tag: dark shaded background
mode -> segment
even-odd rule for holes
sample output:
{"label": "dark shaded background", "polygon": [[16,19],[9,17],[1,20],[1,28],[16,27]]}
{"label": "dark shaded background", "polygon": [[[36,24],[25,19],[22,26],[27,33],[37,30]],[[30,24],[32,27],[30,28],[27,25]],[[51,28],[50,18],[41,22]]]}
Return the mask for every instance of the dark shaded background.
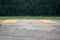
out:
{"label": "dark shaded background", "polygon": [[0,16],[60,16],[60,0],[0,0]]}

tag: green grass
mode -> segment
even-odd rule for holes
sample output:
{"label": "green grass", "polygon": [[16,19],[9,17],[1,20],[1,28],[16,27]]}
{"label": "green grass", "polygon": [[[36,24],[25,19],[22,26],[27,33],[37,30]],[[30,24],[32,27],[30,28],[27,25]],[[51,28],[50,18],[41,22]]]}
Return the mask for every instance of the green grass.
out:
{"label": "green grass", "polygon": [[2,24],[0,24],[0,29],[2,26]]}
{"label": "green grass", "polygon": [[56,19],[60,20],[60,17],[58,16],[54,16],[50,17],[46,16],[0,16],[0,19]]}

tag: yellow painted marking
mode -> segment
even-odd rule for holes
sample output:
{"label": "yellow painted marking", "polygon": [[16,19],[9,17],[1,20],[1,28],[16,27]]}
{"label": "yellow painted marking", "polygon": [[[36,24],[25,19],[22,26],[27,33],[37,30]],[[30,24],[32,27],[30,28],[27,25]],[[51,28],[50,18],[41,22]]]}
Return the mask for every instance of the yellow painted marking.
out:
{"label": "yellow painted marking", "polygon": [[[21,22],[39,22],[50,23],[58,23],[56,21],[50,20],[19,20],[20,23]],[[6,20],[1,23],[16,23],[18,20]]]}
{"label": "yellow painted marking", "polygon": [[16,20],[6,20],[1,23],[16,23],[18,21]]}
{"label": "yellow painted marking", "polygon": [[40,20],[41,22],[48,23],[58,23],[56,21],[50,20]]}

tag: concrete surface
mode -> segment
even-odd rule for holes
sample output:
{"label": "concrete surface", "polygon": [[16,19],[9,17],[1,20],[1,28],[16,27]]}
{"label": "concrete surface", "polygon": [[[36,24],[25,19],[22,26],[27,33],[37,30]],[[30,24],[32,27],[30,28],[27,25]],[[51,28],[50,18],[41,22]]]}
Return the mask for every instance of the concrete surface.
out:
{"label": "concrete surface", "polygon": [[[39,20],[27,22],[27,20],[25,21],[21,21],[21,23],[19,19],[16,20],[19,20],[15,23],[2,23],[3,21],[1,19],[0,23],[4,24],[2,26],[2,28],[0,28],[0,40],[60,40],[60,25],[58,24],[60,24],[60,20],[54,20],[59,23],[47,23],[46,23],[38,21]],[[5,21],[5,20],[4,19],[4,21]]]}

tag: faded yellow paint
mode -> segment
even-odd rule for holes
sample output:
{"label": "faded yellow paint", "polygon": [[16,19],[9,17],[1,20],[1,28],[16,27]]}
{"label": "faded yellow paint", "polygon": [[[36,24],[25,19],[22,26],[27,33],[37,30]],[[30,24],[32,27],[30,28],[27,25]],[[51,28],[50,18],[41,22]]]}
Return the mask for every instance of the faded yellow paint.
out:
{"label": "faded yellow paint", "polygon": [[40,20],[41,22],[48,23],[58,23],[56,21],[50,20]]}
{"label": "faded yellow paint", "polygon": [[49,23],[58,23],[58,22],[51,20],[14,20],[8,19],[10,20],[6,20],[1,23],[16,23],[17,21],[20,22],[38,22]]}
{"label": "faded yellow paint", "polygon": [[18,21],[16,20],[6,20],[1,23],[16,23]]}

